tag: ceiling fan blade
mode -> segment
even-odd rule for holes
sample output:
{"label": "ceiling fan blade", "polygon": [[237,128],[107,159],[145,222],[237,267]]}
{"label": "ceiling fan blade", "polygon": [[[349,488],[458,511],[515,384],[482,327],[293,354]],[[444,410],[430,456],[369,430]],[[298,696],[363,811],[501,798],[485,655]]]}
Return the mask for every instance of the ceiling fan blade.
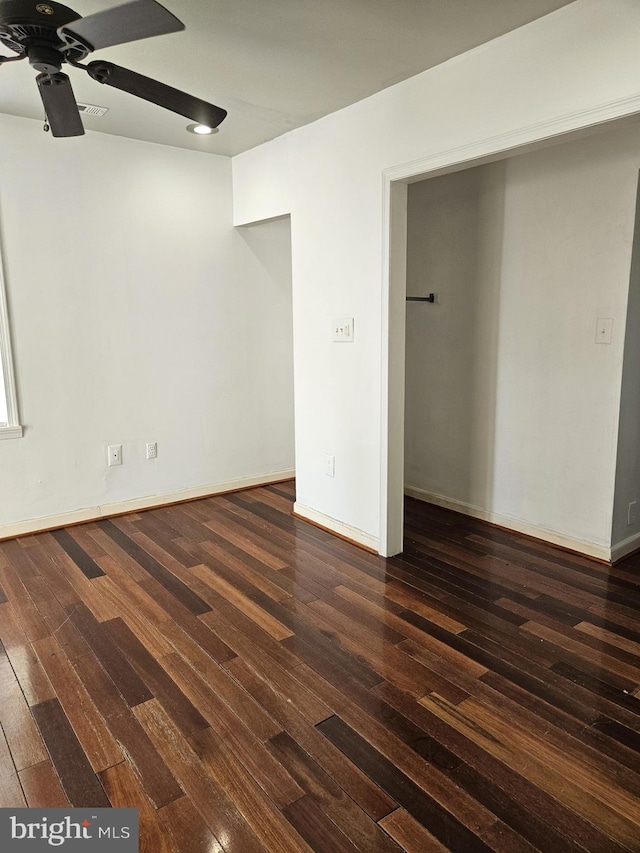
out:
{"label": "ceiling fan blade", "polygon": [[131,0],[131,2],[76,20],[58,30],[58,34],[63,41],[71,44],[77,40],[95,50],[147,38],[184,30],[185,26],[180,20],[155,0]]}
{"label": "ceiling fan blade", "polygon": [[77,106],[69,78],[66,74],[59,72],[51,75],[42,73],[37,75],[36,79],[50,128],[54,137],[70,137],[84,135],[85,132]]}
{"label": "ceiling fan blade", "polygon": [[227,111],[221,108],[150,78],[108,62],[94,61],[83,67],[91,77],[99,82],[132,94],[138,97],[211,128],[217,127],[227,115]]}

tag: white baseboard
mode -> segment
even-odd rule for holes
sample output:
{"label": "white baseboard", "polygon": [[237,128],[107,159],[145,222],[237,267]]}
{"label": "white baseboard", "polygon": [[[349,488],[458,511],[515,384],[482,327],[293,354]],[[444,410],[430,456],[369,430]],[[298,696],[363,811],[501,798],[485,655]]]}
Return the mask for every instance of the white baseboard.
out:
{"label": "white baseboard", "polygon": [[57,515],[46,516],[8,524],[0,524],[0,540],[91,521],[157,507],[240,490],[256,486],[265,485],[293,478],[296,472],[292,469],[282,471],[242,478],[234,480],[154,495],[118,502],[89,507]]}
{"label": "white baseboard", "polygon": [[611,553],[611,561],[615,563],[634,552],[640,549],[640,533],[637,533],[612,546]]}
{"label": "white baseboard", "polygon": [[380,544],[379,538],[372,536],[361,530],[346,524],[300,503],[296,502],[293,509],[294,514],[344,538],[350,540],[378,553]]}
{"label": "white baseboard", "polygon": [[[612,551],[611,547],[592,542],[571,537],[553,530],[526,522],[526,521],[486,510],[471,504],[452,499],[405,484],[405,494],[410,497],[450,509],[532,537],[579,553],[591,557],[608,562],[612,560]],[[640,547],[640,540],[636,546]]]}

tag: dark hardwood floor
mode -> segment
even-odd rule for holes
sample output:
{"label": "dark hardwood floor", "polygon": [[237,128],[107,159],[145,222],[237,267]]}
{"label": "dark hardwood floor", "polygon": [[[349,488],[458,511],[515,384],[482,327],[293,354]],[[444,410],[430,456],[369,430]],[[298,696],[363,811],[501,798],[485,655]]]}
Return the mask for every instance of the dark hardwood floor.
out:
{"label": "dark hardwood floor", "polygon": [[142,850],[157,853],[343,852],[538,851],[545,853],[621,853],[640,849],[640,555],[611,568],[442,509],[408,500],[405,553],[385,561],[292,517],[293,483],[286,483],[0,543],[0,806],[92,806],[139,807]]}

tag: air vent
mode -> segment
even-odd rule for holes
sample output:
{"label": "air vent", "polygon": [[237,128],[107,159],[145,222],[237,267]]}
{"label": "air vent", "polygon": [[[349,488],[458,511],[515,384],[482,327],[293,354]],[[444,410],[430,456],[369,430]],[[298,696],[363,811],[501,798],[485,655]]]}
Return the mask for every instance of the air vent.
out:
{"label": "air vent", "polygon": [[79,113],[100,117],[104,116],[109,110],[109,108],[88,104],[77,103]]}

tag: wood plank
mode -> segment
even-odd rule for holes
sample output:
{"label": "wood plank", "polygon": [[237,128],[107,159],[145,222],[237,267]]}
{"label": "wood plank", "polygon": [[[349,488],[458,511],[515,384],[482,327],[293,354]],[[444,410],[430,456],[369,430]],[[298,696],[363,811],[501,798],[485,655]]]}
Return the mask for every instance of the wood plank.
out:
{"label": "wood plank", "polygon": [[58,544],[68,555],[74,562],[86,577],[90,579],[102,576],[105,573],[81,546],[72,533],[64,529],[52,531],[52,536]]}
{"label": "wood plank", "polygon": [[15,766],[2,728],[0,728],[0,808],[19,808],[26,807],[27,803],[17,770]]}
{"label": "wood plank", "polygon": [[[445,721],[449,721],[486,751],[523,775],[535,785],[590,822],[596,821],[603,831],[597,840],[597,845],[589,849],[619,851],[627,848],[627,840],[637,835],[630,822],[592,795],[582,789],[574,779],[578,769],[574,766],[571,779],[548,763],[541,763],[533,753],[521,751],[521,747],[512,745],[509,736],[502,731],[498,732],[499,722],[492,717],[491,729],[486,727],[490,716],[474,713],[472,717],[465,716],[468,711],[467,703],[457,706],[449,706],[443,701],[425,697],[420,703]],[[582,772],[581,783],[586,778]]]}
{"label": "wood plank", "polygon": [[487,651],[482,644],[478,644],[476,635],[466,631],[459,634],[451,634],[413,613],[406,611],[402,616],[445,646],[452,648],[464,655],[537,696],[589,723],[593,722],[598,712],[591,701],[587,702],[568,694],[561,677],[557,677],[547,668],[536,667],[533,662],[506,650]]}
{"label": "wood plank", "polygon": [[398,847],[354,802],[332,778],[285,732],[270,740],[269,746],[273,754],[292,775],[305,792],[321,809],[358,850],[365,850],[369,853],[399,853]]}
{"label": "wood plank", "polygon": [[[111,597],[114,601],[114,610],[117,614],[111,618],[124,617],[134,632],[141,633],[137,627],[142,623],[153,626],[154,646],[159,648],[162,644],[157,635],[162,635],[163,627],[169,617],[166,610],[159,604],[144,590],[140,583],[133,580],[129,573],[122,568],[119,562],[110,556],[102,558],[102,565],[105,569],[106,577],[94,581],[93,585],[94,589]],[[148,575],[144,574],[141,580],[149,580]]]}
{"label": "wood plank", "polygon": [[29,705],[33,705],[55,697],[55,692],[32,647],[17,621],[10,604],[0,604],[0,638],[12,668]]}
{"label": "wood plank", "polygon": [[[216,720],[211,728],[228,747],[236,758],[249,773],[276,805],[280,809],[303,796],[304,792],[288,772],[272,755],[268,750],[268,745],[249,737],[247,733],[221,725]],[[200,755],[200,747],[198,739],[194,739],[189,742],[198,755]]]}
{"label": "wood plank", "polygon": [[[205,523],[207,528],[217,534],[222,539],[236,546],[238,551],[243,552],[270,567],[277,570],[283,568],[287,565],[286,561],[273,556],[272,548],[268,547],[269,543],[262,537],[256,535],[246,528],[239,524],[234,524],[227,516],[222,522],[215,517],[211,517]],[[211,544],[207,542],[202,546],[208,549]],[[215,551],[211,552],[215,555]]]}
{"label": "wood plank", "polygon": [[74,661],[74,667],[92,699],[99,708],[109,730],[140,777],[144,790],[154,804],[158,808],[182,796],[183,791],[127,704],[105,671],[97,665],[92,655],[87,655]]}
{"label": "wood plank", "polygon": [[[20,578],[13,569],[0,567],[0,580],[12,609],[19,621],[21,629],[27,637],[30,642],[47,636],[51,632]],[[1,607],[7,607],[4,603]]]}
{"label": "wood plank", "polygon": [[357,853],[358,850],[321,809],[311,797],[305,796],[285,808],[282,813],[315,853]]}
{"label": "wood plank", "polygon": [[172,723],[156,700],[137,706],[135,713],[160,754],[167,763],[204,820],[216,839],[225,839],[225,853],[266,853],[267,850],[246,822],[244,818],[225,790],[214,781],[196,754]]}
{"label": "wood plank", "polygon": [[116,544],[142,567],[173,596],[185,606],[193,615],[199,615],[206,612],[210,609],[206,603],[185,584],[117,527],[113,521],[105,520],[98,523],[100,529],[108,535]]}
{"label": "wood plank", "polygon": [[635,640],[620,636],[597,625],[587,622],[581,622],[575,625],[575,630],[583,632],[597,638],[601,639],[607,643],[628,651],[636,656],[640,656],[640,638]]}
{"label": "wood plank", "polygon": [[106,552],[95,540],[90,534],[98,528],[94,522],[89,522],[73,526],[68,531],[74,541],[88,554],[91,559],[95,561],[100,568],[102,568],[101,560],[106,556]]}
{"label": "wood plank", "polygon": [[468,693],[405,653],[404,649],[392,646],[383,639],[376,637],[375,633],[359,627],[350,619],[323,600],[318,600],[308,605],[311,609],[319,613],[329,622],[337,627],[343,646],[364,661],[385,680],[389,681],[417,699],[426,693],[435,692],[455,703],[468,698]]}
{"label": "wood plank", "polygon": [[[172,653],[173,648],[165,635],[166,625],[170,618],[137,584],[132,584],[135,589],[121,585],[108,576],[94,580],[95,594],[106,599],[112,604],[119,616],[114,618],[121,619],[144,646],[157,658]],[[112,623],[115,619],[106,619],[102,624]],[[151,621],[147,616],[151,614]]]}
{"label": "wood plank", "polygon": [[18,771],[44,760],[48,757],[42,741],[35,725],[28,705],[3,647],[0,642],[0,723],[10,750],[13,762]]}
{"label": "wood plank", "polygon": [[208,723],[187,698],[158,662],[142,644],[121,618],[103,623],[127,659],[134,667],[149,689],[150,693],[160,702],[184,736],[188,737],[207,727]]}
{"label": "wood plank", "polygon": [[420,823],[424,826],[442,843],[449,849],[467,851],[471,853],[489,853],[491,848],[474,832],[468,828],[440,803],[428,794],[339,718],[334,716],[316,727],[345,754],[384,789]]}
{"label": "wood plank", "polygon": [[371,601],[358,595],[346,587],[338,587],[319,596],[320,600],[340,613],[345,619],[354,621],[360,626],[384,641],[393,645],[399,644],[407,638],[409,634],[399,629],[400,625],[404,629],[408,625],[402,620],[395,620],[399,626],[394,625],[394,614],[374,605]]}
{"label": "wood plank", "polygon": [[[185,796],[161,808],[158,812],[158,817],[163,828],[167,842],[170,846],[171,853],[226,853],[213,834],[189,797]],[[155,853],[152,849],[148,853]]]}
{"label": "wood plank", "polygon": [[[379,709],[375,708],[374,698],[360,707],[351,702],[339,701],[340,707],[339,716],[414,782],[423,788],[428,795],[441,803],[446,803],[453,811],[457,819],[475,831],[485,828],[493,823],[495,818],[473,798],[467,795],[441,771],[440,762],[432,762],[430,769],[417,757],[422,753],[418,746],[425,741],[425,733],[391,708],[385,708],[385,703],[378,701]],[[311,685],[315,683],[311,679],[312,673],[302,671],[299,677]],[[446,750],[440,750],[437,754],[440,759],[447,760]],[[322,693],[322,683],[316,680],[316,688]],[[378,719],[367,713],[375,709]]]}
{"label": "wood plank", "polygon": [[[167,615],[189,635],[193,638],[198,645],[217,662],[222,662],[234,656],[233,652],[214,631],[207,627],[209,623],[202,619],[197,618],[161,585],[155,579],[151,578],[140,584],[141,588],[158,604],[164,609]],[[209,611],[212,609],[207,605]],[[206,612],[205,617],[210,614]]]}
{"label": "wood plank", "polygon": [[33,715],[47,748],[51,760],[68,800],[74,808],[83,807],[91,807],[102,808],[109,807],[109,801],[82,748],[58,700],[51,699],[32,708]]}
{"label": "wood plank", "polygon": [[143,513],[138,521],[132,522],[132,527],[143,533],[146,537],[159,545],[162,549],[185,567],[193,566],[199,561],[175,542],[182,535],[165,521],[161,521],[154,513]]}
{"label": "wood plank", "polygon": [[82,572],[74,561],[56,543],[51,533],[43,534],[41,541],[42,547],[66,584],[66,594],[73,597],[72,604],[89,601],[92,597],[92,583]]}
{"label": "wood plank", "polygon": [[[60,552],[50,534],[42,534],[37,537],[37,545],[33,545],[29,550],[30,558],[37,568],[40,576],[46,581],[53,599],[63,608],[76,603],[79,599],[77,592],[65,578],[51,556],[51,551]],[[47,620],[47,613],[42,614]]]}
{"label": "wood plank", "polygon": [[441,843],[422,826],[404,808],[398,808],[378,823],[397,843],[407,853],[446,853],[450,850]]}
{"label": "wood plank", "polygon": [[640,659],[635,667],[609,656],[605,653],[597,653],[589,646],[572,637],[551,628],[533,621],[528,621],[520,629],[554,644],[558,650],[558,657],[567,663],[575,662],[577,666],[593,668],[604,675],[608,671],[613,675],[626,680],[626,684],[620,688],[630,693],[640,685]]}
{"label": "wood plank", "polygon": [[285,820],[279,810],[275,810],[265,793],[229,747],[225,745],[224,740],[210,728],[195,735],[190,741],[198,756],[207,768],[211,777],[229,796],[255,834],[267,850],[276,849],[288,853],[310,853],[309,847]]}
{"label": "wood plank", "polygon": [[318,632],[305,631],[303,636],[299,626],[300,633],[282,642],[286,648],[328,680],[333,682],[340,681],[347,684],[352,678],[369,689],[384,681],[383,677],[358,659],[356,655],[350,653]]}
{"label": "wood plank", "polygon": [[258,625],[276,640],[280,641],[294,635],[292,631],[257,605],[246,596],[214,573],[213,571],[205,572],[206,583],[244,614]]}
{"label": "wood plank", "polygon": [[[165,539],[163,545],[148,536],[134,523],[124,518],[119,519],[118,525],[130,538],[134,542],[158,562],[190,587],[190,575],[192,566],[198,562],[194,557],[173,543],[169,544]],[[185,554],[186,563],[173,555],[172,551]]]}
{"label": "wood plank", "polygon": [[[638,684],[622,679],[610,673],[604,673],[604,677],[601,677],[602,669],[589,667],[585,662],[579,662],[579,666],[562,660],[550,667],[553,671],[562,675],[566,678],[598,696],[603,697],[607,700],[626,709],[636,716],[640,716],[640,700],[632,695]],[[599,707],[605,707],[602,702],[598,702]]]}
{"label": "wood plank", "polygon": [[[98,548],[105,552],[105,557],[99,558],[100,565],[107,574],[112,574],[112,566],[117,566],[121,574],[127,577],[136,584],[150,577],[147,571],[131,556],[125,551],[104,531],[95,523],[87,531],[88,536],[92,539]],[[109,564],[104,563],[108,558]]]}
{"label": "wood plank", "polygon": [[341,785],[369,816],[376,820],[391,812],[396,806],[395,802],[383,793],[379,787],[361,772],[324,738],[320,736],[316,729],[290,704],[239,658],[224,665],[233,671],[234,676],[243,686],[281,725],[332,778]]}
{"label": "wood plank", "polygon": [[142,853],[174,853],[173,847],[159,818],[159,814],[147,797],[138,779],[128,762],[123,762],[105,770],[100,775],[100,780],[112,806],[116,808],[134,808],[138,810],[139,822],[139,848]]}
{"label": "wood plank", "polygon": [[34,648],[56,692],[57,697],[75,732],[93,768],[96,773],[123,760],[122,752],[106,725],[102,716],[64,652],[54,638],[50,637],[34,643]]}
{"label": "wood plank", "polygon": [[113,641],[105,627],[95,619],[87,607],[80,603],[70,615],[70,619],[85,639],[92,651],[130,707],[153,698],[152,694],[135,670]]}
{"label": "wood plank", "polygon": [[[244,650],[241,657],[243,667],[249,667],[254,675],[263,680],[274,690],[288,702],[303,716],[313,724],[321,721],[332,715],[332,709],[316,695],[301,683],[295,676],[295,670],[289,672],[281,667],[267,655],[257,648]],[[233,664],[225,668],[233,674]]]}
{"label": "wood plank", "polygon": [[[561,635],[569,640],[580,644],[583,648],[582,655],[591,650],[592,655],[606,655],[618,661],[625,662],[635,667],[640,666],[640,655],[635,654],[620,647],[617,643],[607,642],[600,636],[587,632],[580,631],[578,625],[566,624],[555,616],[547,615],[541,608],[535,609],[510,600],[501,599],[500,604],[524,616],[530,623],[541,625],[550,630]],[[602,631],[594,626],[589,626],[596,631]]]}
{"label": "wood plank", "polygon": [[299,662],[298,658],[259,626],[224,599],[216,603],[214,612],[201,616],[199,620],[209,627],[232,650],[226,659],[231,659],[240,654],[250,660],[251,649],[258,649],[278,663],[283,669],[288,670],[294,668]]}
{"label": "wood plank", "polygon": [[211,726],[219,725],[234,728],[242,725],[251,732],[258,741],[265,741],[281,731],[280,725],[230,677],[228,673],[212,662],[207,662],[207,668],[198,672],[179,655],[170,655],[163,659],[163,666]]}
{"label": "wood plank", "polygon": [[3,562],[5,566],[11,567],[12,571],[24,582],[28,577],[36,575],[37,572],[30,558],[26,549],[22,547],[20,540],[11,539],[0,542],[0,548],[5,558]]}
{"label": "wood plank", "polygon": [[289,578],[282,575],[280,570],[275,569],[243,554],[241,559],[234,554],[229,554],[210,541],[191,549],[201,558],[192,569],[206,581],[207,570],[213,570],[216,574],[234,585],[239,578],[245,583],[258,589],[265,594],[278,601],[291,596],[294,591],[294,586]]}
{"label": "wood plank", "polygon": [[401,711],[425,731],[434,744],[446,749],[446,754],[452,754],[457,762],[437,760],[437,753],[426,754],[418,742],[412,745],[429,761],[436,759],[438,766],[480,802],[540,848],[558,853],[568,853],[575,841],[576,850],[591,850],[596,853],[606,848],[607,839],[594,830],[593,826],[565,807],[560,802],[485,750],[456,726],[455,720],[445,720],[409,698],[390,685],[384,685],[376,690],[394,707]]}
{"label": "wood plank", "polygon": [[19,774],[20,782],[26,798],[26,805],[31,808],[70,808],[70,802],[62,787],[58,776],[49,759],[40,763],[24,769]]}
{"label": "wood plank", "polygon": [[507,826],[498,821],[496,824],[481,832],[480,837],[489,844],[492,850],[499,851],[502,853],[538,853],[538,848],[534,847],[517,834]]}
{"label": "wood plank", "polygon": [[[633,819],[637,797],[630,794],[621,787],[617,780],[612,779],[610,774],[589,762],[586,753],[581,762],[569,757],[563,747],[564,741],[554,743],[541,735],[516,717],[511,717],[506,725],[502,716],[494,713],[494,708],[484,700],[473,697],[464,703],[463,713],[468,718],[482,725],[483,729],[492,733],[494,738],[505,744],[517,743],[519,747],[528,750],[530,754],[535,756],[535,760],[548,768],[549,782],[555,772],[559,777],[571,775],[571,782],[579,788],[584,799],[591,796],[625,818],[629,815],[632,821],[640,826],[640,813]],[[526,765],[528,773],[530,765]]]}

